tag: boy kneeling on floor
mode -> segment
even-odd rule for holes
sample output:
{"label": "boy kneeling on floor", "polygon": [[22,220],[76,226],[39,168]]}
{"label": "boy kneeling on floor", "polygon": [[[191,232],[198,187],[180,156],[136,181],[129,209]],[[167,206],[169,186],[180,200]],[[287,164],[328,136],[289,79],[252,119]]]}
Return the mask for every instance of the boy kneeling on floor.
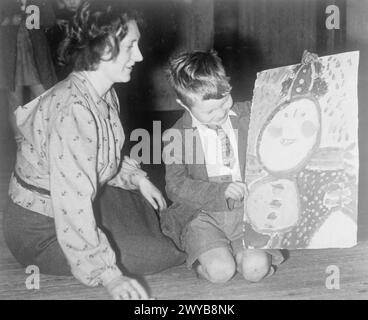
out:
{"label": "boy kneeling on floor", "polygon": [[197,274],[215,283],[227,282],[238,271],[249,281],[256,282],[274,273],[274,266],[280,264],[284,259],[279,250],[264,250],[243,248],[243,238],[251,235],[243,234],[244,199],[248,196],[245,181],[245,165],[246,147],[250,113],[250,102],[234,103],[230,93],[231,87],[220,59],[214,51],[183,53],[171,61],[169,71],[170,81],[177,95],[177,101],[186,111],[170,130],[165,132],[162,140],[166,143],[162,155],[166,166],[166,187],[167,195],[173,203],[169,208],[161,213],[161,220],[163,232],[172,238],[187,254],[187,266],[191,268],[194,263]]}

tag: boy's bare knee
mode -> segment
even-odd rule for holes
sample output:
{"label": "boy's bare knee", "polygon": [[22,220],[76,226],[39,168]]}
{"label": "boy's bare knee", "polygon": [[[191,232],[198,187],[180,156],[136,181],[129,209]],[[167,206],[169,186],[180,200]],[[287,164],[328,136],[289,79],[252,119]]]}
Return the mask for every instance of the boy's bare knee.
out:
{"label": "boy's bare knee", "polygon": [[241,270],[244,278],[249,281],[253,282],[257,282],[261,280],[269,273],[271,265],[270,260],[267,253],[258,253],[254,254],[251,254],[246,257],[243,257]]}
{"label": "boy's bare knee", "polygon": [[265,266],[261,266],[250,268],[244,268],[243,266],[243,277],[247,280],[253,282],[258,282],[264,278],[268,273],[270,269],[270,266],[268,265],[263,265]]}
{"label": "boy's bare knee", "polygon": [[204,267],[208,276],[208,280],[214,283],[223,283],[229,281],[233,276],[235,272],[235,263],[232,261],[225,261],[218,259],[214,260],[213,260]]}

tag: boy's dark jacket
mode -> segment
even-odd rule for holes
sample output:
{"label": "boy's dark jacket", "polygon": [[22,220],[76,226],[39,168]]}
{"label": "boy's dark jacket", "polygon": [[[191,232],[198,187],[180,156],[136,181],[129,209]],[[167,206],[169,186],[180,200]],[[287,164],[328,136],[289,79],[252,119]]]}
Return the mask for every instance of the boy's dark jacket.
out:
{"label": "boy's dark jacket", "polygon": [[[229,211],[224,194],[229,182],[209,182],[205,163],[195,164],[195,159],[203,158],[203,151],[200,141],[198,146],[194,138],[193,147],[189,150],[185,150],[185,129],[193,130],[191,115],[186,111],[180,119],[176,122],[172,128],[180,132],[182,139],[175,139],[168,142],[168,132],[164,132],[163,139],[164,143],[163,160],[167,159],[169,150],[173,150],[182,149],[182,154],[180,159],[186,159],[186,156],[190,159],[194,159],[193,164],[184,164],[184,160],[166,165],[166,191],[169,198],[173,203],[170,207],[160,213],[162,229],[163,233],[172,238],[178,247],[183,249],[183,245],[181,239],[187,225],[201,210],[208,211]],[[230,117],[233,128],[238,130],[238,150],[240,170],[243,182],[245,171],[245,158],[247,147],[247,138],[250,116],[250,102],[239,102],[234,104],[232,110],[236,115]],[[182,145],[173,147],[173,143]],[[185,151],[194,153],[185,155]],[[196,151],[202,153],[202,155],[195,154]]]}

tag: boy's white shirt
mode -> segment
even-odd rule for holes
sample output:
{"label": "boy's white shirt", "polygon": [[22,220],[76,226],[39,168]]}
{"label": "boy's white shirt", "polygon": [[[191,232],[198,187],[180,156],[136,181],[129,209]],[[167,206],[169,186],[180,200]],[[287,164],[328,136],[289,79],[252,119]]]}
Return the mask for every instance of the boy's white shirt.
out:
{"label": "boy's white shirt", "polygon": [[215,131],[199,121],[191,114],[193,127],[197,127],[202,146],[203,149],[208,177],[215,177],[224,175],[228,175],[232,176],[232,181],[242,181],[239,162],[238,151],[238,137],[233,128],[229,115],[236,116],[234,111],[230,110],[226,122],[221,126],[229,138],[232,149],[233,149],[235,161],[233,168],[224,165],[222,155],[222,145],[221,140]]}

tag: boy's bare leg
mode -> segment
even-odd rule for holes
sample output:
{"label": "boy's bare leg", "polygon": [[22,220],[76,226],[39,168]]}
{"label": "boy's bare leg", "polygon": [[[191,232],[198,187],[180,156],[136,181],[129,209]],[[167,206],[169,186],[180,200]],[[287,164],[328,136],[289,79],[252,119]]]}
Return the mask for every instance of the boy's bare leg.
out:
{"label": "boy's bare leg", "polygon": [[236,254],[236,258],[237,266],[238,271],[242,274],[245,279],[252,282],[257,282],[268,276],[272,275],[274,273],[274,269],[271,265],[271,256],[267,252],[263,250],[251,249],[246,249]]}
{"label": "boy's bare leg", "polygon": [[202,276],[211,282],[216,283],[222,283],[226,282],[232,278],[236,270],[236,267],[234,259],[228,248],[223,247],[219,247],[207,251],[199,256],[198,260],[199,264],[196,271]]}

